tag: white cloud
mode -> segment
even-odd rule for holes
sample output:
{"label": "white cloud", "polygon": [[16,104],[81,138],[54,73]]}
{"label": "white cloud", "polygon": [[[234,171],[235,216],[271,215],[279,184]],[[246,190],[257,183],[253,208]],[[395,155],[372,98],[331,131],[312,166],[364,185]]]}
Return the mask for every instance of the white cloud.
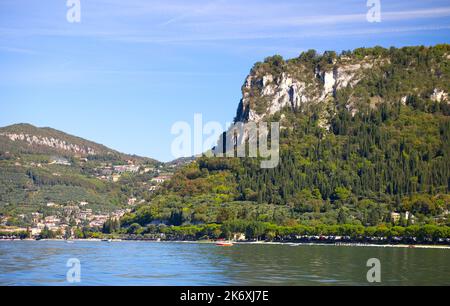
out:
{"label": "white cloud", "polygon": [[200,43],[237,40],[287,39],[321,36],[319,37],[386,33],[400,31],[404,32],[427,31],[447,29],[446,24],[433,23],[426,26],[413,26],[413,21],[446,17],[450,16],[450,7],[440,7],[425,9],[382,11],[383,24],[375,28],[366,22],[365,4],[358,10],[362,13],[331,13],[317,14],[320,5],[314,7],[314,3],[307,2],[280,3],[261,1],[243,1],[207,0],[184,2],[175,1],[117,0],[96,0],[83,6],[83,22],[76,26],[58,21],[51,23],[44,22],[16,27],[12,24],[6,24],[0,21],[0,37],[15,38],[38,36],[82,37],[130,43],[177,44]]}

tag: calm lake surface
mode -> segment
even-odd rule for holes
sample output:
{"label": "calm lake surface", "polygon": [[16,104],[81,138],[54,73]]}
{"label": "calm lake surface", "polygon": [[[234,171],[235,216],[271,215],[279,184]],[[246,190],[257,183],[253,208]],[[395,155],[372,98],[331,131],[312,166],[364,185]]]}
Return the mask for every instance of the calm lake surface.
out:
{"label": "calm lake surface", "polygon": [[369,258],[378,258],[382,265],[382,285],[450,285],[450,250],[328,246],[251,245],[237,245],[231,248],[222,248],[207,244],[128,242],[100,242],[80,241],[70,244],[60,241],[16,241],[12,242],[0,241],[0,285],[55,285],[60,286],[71,285],[66,281],[67,261],[72,258],[77,258],[81,263],[81,285],[192,285],[197,286],[212,285],[368,285],[366,275],[369,269],[365,266]]}

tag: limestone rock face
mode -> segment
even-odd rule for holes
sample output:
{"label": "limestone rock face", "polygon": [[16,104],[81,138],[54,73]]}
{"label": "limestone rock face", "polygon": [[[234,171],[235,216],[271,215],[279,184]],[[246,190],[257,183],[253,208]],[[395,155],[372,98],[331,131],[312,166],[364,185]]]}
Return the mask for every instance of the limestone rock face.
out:
{"label": "limestone rock face", "polygon": [[371,68],[373,64],[367,63],[356,64],[340,65],[327,70],[321,70],[319,67],[314,70],[306,71],[304,75],[294,75],[286,71],[279,74],[252,72],[246,79],[243,89],[242,99],[239,106],[235,120],[237,122],[242,122],[253,121],[258,122],[264,119],[268,115],[272,115],[286,108],[293,110],[301,109],[305,105],[323,102],[334,98],[336,91],[349,86],[353,88],[361,79],[364,71]]}
{"label": "limestone rock face", "polygon": [[21,133],[0,133],[0,135],[8,138],[12,141],[23,141],[27,143],[31,146],[32,145],[36,145],[49,147],[77,154],[88,155],[94,155],[96,154],[95,150],[89,147],[81,146],[74,144],[67,143],[66,141],[58,139],[51,137],[43,137]]}
{"label": "limestone rock face", "polygon": [[448,93],[445,92],[445,91],[435,88],[433,93],[430,98],[433,101],[438,102],[442,102],[447,101],[447,103],[450,103],[450,102],[448,99]]}

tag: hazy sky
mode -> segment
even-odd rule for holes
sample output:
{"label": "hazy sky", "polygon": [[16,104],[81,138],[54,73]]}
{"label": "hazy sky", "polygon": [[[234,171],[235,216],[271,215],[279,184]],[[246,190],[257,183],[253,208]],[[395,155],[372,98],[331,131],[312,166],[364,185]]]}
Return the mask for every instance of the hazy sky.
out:
{"label": "hazy sky", "polygon": [[300,52],[309,49],[340,51],[365,46],[381,46],[430,45],[450,42],[450,4],[448,0],[434,1],[402,0],[398,1],[382,0],[382,23],[370,23],[366,21],[367,0],[322,1],[318,0],[265,1],[261,0],[174,1],[166,0],[81,0],[81,23],[69,23],[66,18],[67,9],[66,0],[0,0],[0,126],[22,122],[51,127],[104,144],[120,151],[153,157],[163,161],[171,160],[171,144],[175,136],[169,131],[176,121],[193,122],[194,113],[202,113],[205,121],[217,121],[223,124],[233,119],[241,94],[241,86],[254,63],[274,54],[280,54],[287,58],[298,56]]}

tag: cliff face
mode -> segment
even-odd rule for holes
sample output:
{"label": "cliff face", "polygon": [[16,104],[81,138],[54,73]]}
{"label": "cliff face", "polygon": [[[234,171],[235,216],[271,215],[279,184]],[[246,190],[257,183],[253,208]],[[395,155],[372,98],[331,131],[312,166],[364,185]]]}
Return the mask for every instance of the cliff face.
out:
{"label": "cliff face", "polygon": [[[373,67],[374,63],[367,60],[356,63],[347,63],[343,61],[326,68],[316,67],[312,69],[303,64],[293,64],[297,70],[297,75],[294,74],[286,67],[284,71],[277,75],[262,69],[253,70],[247,78],[243,87],[243,95],[237,115],[236,120],[245,122],[248,121],[259,121],[268,115],[272,115],[286,108],[293,110],[298,110],[309,104],[316,104],[333,100],[337,91],[348,87],[352,88],[359,83],[367,71]],[[299,72],[303,72],[303,75],[298,75]]]}
{"label": "cliff face", "polygon": [[54,155],[94,157],[106,156],[120,160],[134,160],[138,162],[157,162],[148,158],[124,154],[100,144],[78,137],[50,128],[39,128],[29,124],[17,124],[0,128],[0,153],[5,152],[31,154],[43,154]]}
{"label": "cliff face", "polygon": [[22,133],[0,133],[0,136],[5,136],[10,140],[14,142],[18,141],[27,143],[29,146],[33,146],[33,145],[46,147],[53,148],[56,150],[60,150],[68,152],[75,154],[90,155],[96,155],[96,151],[92,148],[87,146],[82,146],[75,144],[69,143],[64,140],[56,139],[52,137],[43,137]]}
{"label": "cliff face", "polygon": [[70,156],[73,155],[80,155],[84,156],[101,154],[116,153],[115,151],[109,149],[104,146],[49,128],[40,128],[27,124],[17,124],[8,127],[0,128],[0,145],[8,147],[14,151],[27,152],[29,153],[46,152],[62,153]]}
{"label": "cliff face", "polygon": [[[399,63],[397,52],[402,49],[385,49],[381,48],[367,49],[361,49],[337,55],[333,52],[327,52],[323,55],[318,55],[313,51],[309,51],[292,60],[285,61],[279,56],[268,58],[262,63],[258,63],[253,67],[242,88],[242,98],[239,105],[235,121],[240,122],[254,121],[259,122],[267,117],[283,111],[291,111],[298,112],[316,104],[324,108],[323,117],[324,127],[328,127],[326,123],[334,114],[333,110],[339,104],[343,104],[354,116],[363,105],[374,108],[378,104],[385,101],[406,103],[408,97],[412,95],[434,101],[448,101],[449,81],[446,71],[449,62],[448,45],[430,48],[416,47],[417,51],[425,54],[423,61],[427,61],[427,67],[422,67],[421,59],[414,56],[408,57]],[[379,83],[380,92],[368,92],[366,84]],[[388,83],[392,87],[389,93],[385,92],[382,87]],[[443,48],[442,54],[434,55],[436,48]],[[426,53],[434,53],[432,58]],[[410,82],[417,78],[417,83]]]}

